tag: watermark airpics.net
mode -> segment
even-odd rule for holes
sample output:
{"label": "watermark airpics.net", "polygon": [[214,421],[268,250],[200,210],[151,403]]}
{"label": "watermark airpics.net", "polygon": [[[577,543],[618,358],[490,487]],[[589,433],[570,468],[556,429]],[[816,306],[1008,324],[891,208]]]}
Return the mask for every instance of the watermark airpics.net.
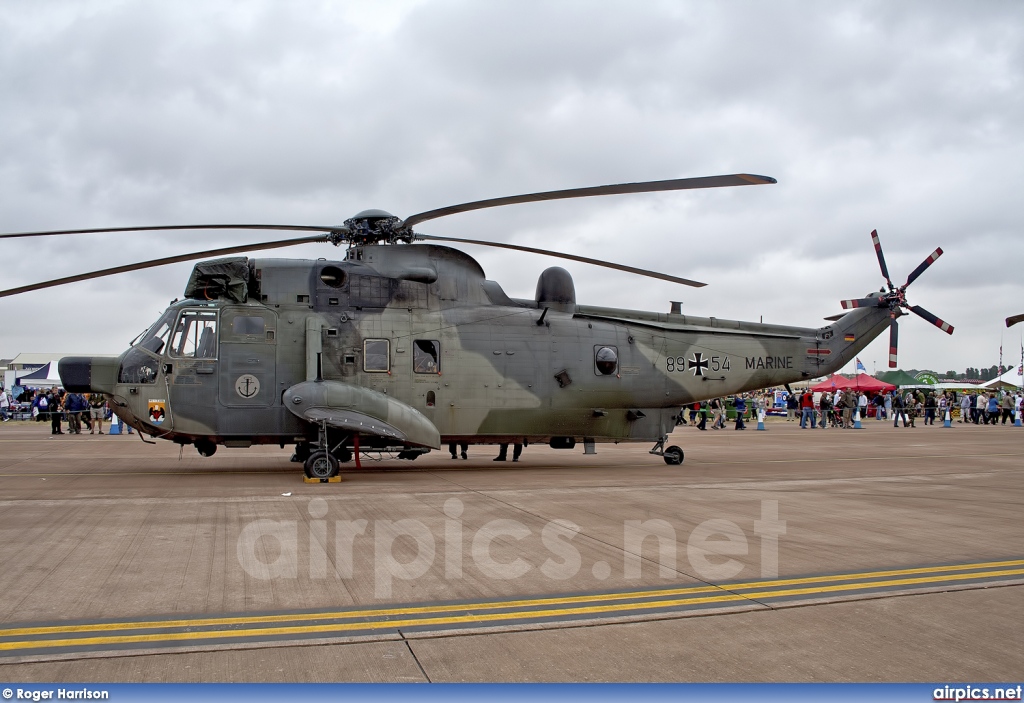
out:
{"label": "watermark airpics.net", "polygon": [[1023,685],[995,687],[958,684],[947,685],[935,688],[933,692],[933,700],[940,701],[1021,701]]}
{"label": "watermark airpics.net", "polygon": [[[516,519],[497,518],[471,530],[463,522],[464,504],[459,498],[450,498],[443,504],[444,520],[434,529],[417,519],[363,519],[329,520],[329,503],[321,497],[308,500],[309,521],[285,520],[256,519],[244,526],[237,540],[237,560],[247,575],[260,580],[299,578],[301,553],[308,554],[308,562],[302,565],[310,579],[341,579],[368,578],[372,569],[375,598],[391,598],[394,582],[421,579],[437,564],[446,580],[462,579],[470,568],[485,579],[514,580],[538,573],[554,582],[570,580],[589,567],[591,577],[602,582],[617,572],[626,580],[640,580],[646,568],[648,576],[654,568],[662,579],[677,578],[686,574],[711,582],[737,578],[746,566],[737,557],[746,557],[759,548],[760,578],[777,578],[779,570],[779,537],[786,534],[786,522],[779,519],[778,500],[760,500],[760,518],[754,520],[752,538],[732,520],[717,518],[705,520],[688,532],[679,530],[668,520],[657,518],[623,520],[619,544],[606,540],[621,552],[621,566],[602,559],[586,565],[575,541],[583,529],[571,520],[553,518],[537,530]],[[357,552],[363,557],[356,563]]]}

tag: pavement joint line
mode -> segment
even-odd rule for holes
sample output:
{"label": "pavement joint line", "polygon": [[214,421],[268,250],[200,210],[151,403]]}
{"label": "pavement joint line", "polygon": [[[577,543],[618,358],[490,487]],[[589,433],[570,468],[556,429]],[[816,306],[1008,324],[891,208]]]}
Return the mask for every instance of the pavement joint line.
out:
{"label": "pavement joint line", "polygon": [[[431,474],[438,478],[458,487],[466,492],[472,493],[488,500],[495,501],[512,509],[531,516],[537,520],[550,521],[550,516],[543,515],[504,499],[498,496],[504,491],[486,492],[463,485],[453,479],[435,474]],[[584,538],[616,550],[617,546],[593,534],[581,533]],[[704,583],[710,586],[715,586],[711,582],[701,579],[677,569],[672,569],[680,576],[685,576]],[[637,553],[624,550],[624,552],[645,562],[654,563],[654,559]]]}
{"label": "pavement joint line", "polygon": [[[662,613],[740,602],[751,602],[747,595],[726,591],[720,586],[633,592],[631,603],[606,604],[610,596],[622,599],[625,594],[604,594],[504,602],[483,602],[328,613],[313,613],[242,618],[216,618],[128,623],[93,623],[68,627],[16,628],[0,631],[0,656],[17,655],[20,651],[58,648],[103,647],[184,642],[216,644],[215,640],[236,641],[240,639],[269,638],[307,639],[310,635],[389,631],[404,627],[418,629],[463,627],[505,623],[512,626],[527,621],[575,620],[581,618],[626,616],[643,612]],[[1024,568],[977,571],[972,569],[1024,565],[1024,559],[1011,561],[952,565],[865,573],[878,575],[932,574],[921,577],[843,583],[757,592],[758,598],[765,601],[778,600],[788,603],[811,596],[864,592],[864,596],[878,596],[883,588],[895,591],[940,585],[981,587],[996,581],[1024,575]],[[730,588],[763,588],[866,578],[864,573],[733,584]],[[68,634],[105,631],[112,632],[145,629],[166,629],[174,627],[186,631],[160,632],[69,638]],[[273,622],[294,623],[314,619],[320,624],[286,625],[275,627],[239,627]],[[233,625],[237,627],[227,630],[198,630],[194,628]],[[45,636],[43,640],[10,640],[33,634]],[[596,602],[603,604],[556,608],[550,606]],[[690,596],[650,601],[664,594]],[[485,612],[515,607],[523,609],[511,612]],[[771,609],[771,602],[759,604]],[[405,616],[399,619],[388,619],[396,615]],[[348,622],[323,622],[334,619]],[[416,612],[422,617],[409,617]]]}

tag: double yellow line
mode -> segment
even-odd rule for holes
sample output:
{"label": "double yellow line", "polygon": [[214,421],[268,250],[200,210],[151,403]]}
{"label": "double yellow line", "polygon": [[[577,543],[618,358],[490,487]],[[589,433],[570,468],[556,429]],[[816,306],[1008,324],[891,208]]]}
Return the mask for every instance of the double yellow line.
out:
{"label": "double yellow line", "polygon": [[339,636],[397,630],[410,627],[438,630],[488,625],[514,625],[530,620],[558,621],[586,617],[621,617],[651,611],[674,612],[709,606],[749,604],[754,607],[769,607],[772,601],[783,599],[809,600],[861,591],[872,594],[899,589],[919,589],[936,586],[982,585],[993,581],[1020,580],[1024,575],[1024,560],[1000,561],[745,582],[724,585],[630,591],[498,601],[378,608],[358,608],[306,613],[254,615],[164,620],[149,620],[34,626],[0,629],[0,656],[14,656],[21,652],[65,648],[123,648],[135,645],[209,644],[216,640],[250,639],[256,641],[285,637]]}

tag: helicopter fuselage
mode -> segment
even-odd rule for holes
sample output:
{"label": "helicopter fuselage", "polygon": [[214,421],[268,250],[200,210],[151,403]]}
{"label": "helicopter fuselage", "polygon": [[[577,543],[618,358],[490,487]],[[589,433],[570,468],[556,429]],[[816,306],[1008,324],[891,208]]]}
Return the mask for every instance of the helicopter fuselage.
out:
{"label": "helicopter fuselage", "polygon": [[[578,442],[662,441],[672,430],[680,407],[695,401],[808,379],[838,370],[890,324],[888,308],[859,308],[823,328],[805,328],[578,305],[569,273],[551,268],[542,275],[535,300],[510,299],[470,256],[448,247],[420,244],[408,246],[353,246],[342,261],[235,258],[197,264],[184,300],[175,302],[128,351],[116,358],[81,357],[63,360],[60,371],[68,389],[110,393],[115,413],[142,432],[186,444],[287,444],[314,441],[322,418],[329,417],[336,432],[363,435],[364,447],[391,450],[438,447],[441,442],[542,442],[565,447]],[[392,430],[359,430],[374,419]]]}

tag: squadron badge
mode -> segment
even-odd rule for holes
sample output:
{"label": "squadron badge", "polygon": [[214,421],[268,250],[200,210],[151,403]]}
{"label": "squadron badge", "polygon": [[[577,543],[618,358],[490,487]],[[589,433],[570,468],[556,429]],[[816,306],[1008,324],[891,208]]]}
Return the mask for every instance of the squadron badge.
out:
{"label": "squadron badge", "polygon": [[244,399],[250,399],[256,396],[260,390],[260,383],[257,377],[251,374],[244,374],[237,379],[235,383],[235,389],[237,394]]}
{"label": "squadron badge", "polygon": [[161,399],[162,400],[148,400],[148,408],[149,422],[155,425],[160,425],[163,423],[166,416],[166,401]]}

